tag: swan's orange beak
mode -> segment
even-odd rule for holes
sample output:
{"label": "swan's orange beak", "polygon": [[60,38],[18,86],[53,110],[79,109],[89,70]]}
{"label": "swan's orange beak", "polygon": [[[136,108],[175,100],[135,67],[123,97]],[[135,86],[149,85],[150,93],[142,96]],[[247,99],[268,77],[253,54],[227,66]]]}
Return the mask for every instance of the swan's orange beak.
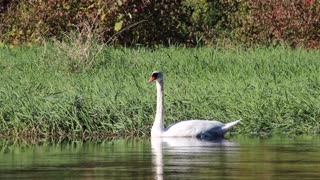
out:
{"label": "swan's orange beak", "polygon": [[148,81],[148,83],[153,82],[156,78],[152,76],[151,76]]}

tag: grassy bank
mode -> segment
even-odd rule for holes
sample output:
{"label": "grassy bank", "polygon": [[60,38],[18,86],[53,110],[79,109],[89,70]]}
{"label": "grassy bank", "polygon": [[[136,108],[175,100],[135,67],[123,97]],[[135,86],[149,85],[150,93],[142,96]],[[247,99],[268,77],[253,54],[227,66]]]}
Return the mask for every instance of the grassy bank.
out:
{"label": "grassy bank", "polygon": [[156,50],[142,49],[123,49],[105,48],[89,68],[80,66],[81,62],[72,62],[64,53],[58,53],[52,45],[44,47],[20,48],[0,48],[0,132],[1,136],[14,135],[32,136],[63,135],[105,135],[124,134],[147,135],[152,125],[155,112],[156,95],[155,84],[145,83],[153,70],[163,70],[165,77],[165,87],[166,125],[182,119],[217,119],[226,122],[242,118],[242,124],[233,129],[233,133],[256,135],[285,134],[290,135],[320,133],[320,51],[302,50],[304,49],[292,50],[284,48],[267,48],[251,50],[229,50],[205,48],[194,49],[178,48],[161,48]]}

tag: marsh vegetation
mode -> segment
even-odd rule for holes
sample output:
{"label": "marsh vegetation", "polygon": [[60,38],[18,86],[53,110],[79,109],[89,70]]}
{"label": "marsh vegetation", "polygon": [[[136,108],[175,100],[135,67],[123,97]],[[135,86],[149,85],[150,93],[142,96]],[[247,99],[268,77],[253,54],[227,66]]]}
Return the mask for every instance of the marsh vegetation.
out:
{"label": "marsh vegetation", "polygon": [[44,46],[8,48],[4,47],[0,49],[1,72],[0,77],[0,136],[82,136],[93,135],[98,136],[111,135],[148,135],[154,119],[156,99],[154,84],[145,83],[153,70],[164,70],[166,82],[165,99],[165,107],[166,123],[170,124],[178,120],[191,119],[217,119],[223,122],[241,118],[243,122],[230,133],[262,136],[274,134],[296,135],[301,134],[314,134],[320,132],[320,52],[316,50],[292,49],[283,47],[271,48],[257,48],[247,49],[237,48],[229,49],[202,47],[193,49],[180,47],[158,48],[112,48],[106,47],[100,51],[89,66],[84,63],[72,61],[69,56],[54,43],[48,43]]}

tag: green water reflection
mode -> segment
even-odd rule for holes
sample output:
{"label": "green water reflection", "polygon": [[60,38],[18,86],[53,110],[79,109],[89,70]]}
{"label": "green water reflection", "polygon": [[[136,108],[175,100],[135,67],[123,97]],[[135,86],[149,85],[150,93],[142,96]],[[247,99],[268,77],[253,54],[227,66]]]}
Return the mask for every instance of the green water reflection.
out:
{"label": "green water reflection", "polygon": [[320,179],[320,137],[316,137],[303,137],[287,138],[277,137],[266,139],[243,137],[233,137],[228,140],[206,141],[201,141],[194,139],[163,139],[159,140],[141,139],[122,139],[87,141],[58,141],[29,142],[21,140],[14,141],[0,140],[0,179],[16,178],[49,179],[94,179],[98,178],[109,179]]}

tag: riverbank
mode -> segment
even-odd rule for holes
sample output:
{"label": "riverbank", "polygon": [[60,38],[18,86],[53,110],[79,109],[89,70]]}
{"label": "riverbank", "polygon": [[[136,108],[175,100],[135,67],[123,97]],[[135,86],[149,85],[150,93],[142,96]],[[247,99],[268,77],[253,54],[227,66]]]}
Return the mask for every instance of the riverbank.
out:
{"label": "riverbank", "polygon": [[153,70],[163,70],[165,78],[165,124],[168,125],[178,120],[191,119],[217,119],[223,122],[227,122],[237,119],[242,119],[241,124],[236,126],[231,133],[261,136],[276,134],[290,135],[311,134],[318,134],[320,130],[320,51],[299,49],[293,50],[282,47],[245,50],[239,49],[227,50],[216,48],[197,48],[193,49],[174,47],[169,48],[149,49],[105,48],[91,61],[77,61],[64,52],[58,51],[52,45],[37,47],[0,48],[1,73],[0,78],[0,136],[80,136],[88,134],[125,135],[148,136],[154,119],[156,99],[155,85],[146,82]]}

